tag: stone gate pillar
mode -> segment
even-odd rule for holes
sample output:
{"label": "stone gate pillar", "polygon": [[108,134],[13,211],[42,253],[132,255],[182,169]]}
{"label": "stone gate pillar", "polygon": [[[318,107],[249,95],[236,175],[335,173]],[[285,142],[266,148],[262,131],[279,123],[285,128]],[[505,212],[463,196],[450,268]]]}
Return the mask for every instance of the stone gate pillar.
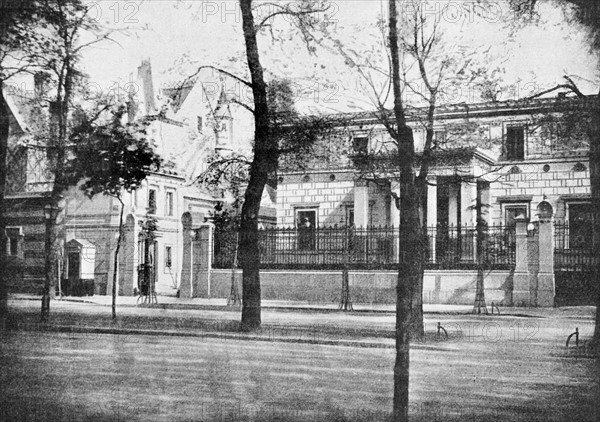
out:
{"label": "stone gate pillar", "polygon": [[135,276],[136,246],[135,232],[136,228],[135,217],[129,213],[125,220],[123,230],[123,237],[121,240],[121,250],[119,258],[119,287],[118,294],[121,296],[132,296],[134,291],[134,286],[137,286],[137,280]]}
{"label": "stone gate pillar", "polygon": [[527,227],[529,220],[526,216],[519,216],[515,218],[516,226],[516,258],[515,269],[513,279],[512,306],[529,306],[531,303],[530,296],[528,258],[528,246]]}
{"label": "stone gate pillar", "polygon": [[539,222],[538,226],[539,240],[538,246],[539,250],[539,269],[537,277],[537,306],[548,307],[554,306],[555,289],[554,270],[554,239],[553,235],[552,208],[549,203],[544,201],[538,207],[538,214]]}
{"label": "stone gate pillar", "polygon": [[213,225],[206,224],[195,230],[195,235],[192,242],[192,297],[211,298],[211,278],[213,247]]}
{"label": "stone gate pillar", "polygon": [[190,213],[184,213],[182,217],[182,222],[183,228],[182,233],[183,241],[181,277],[180,280],[180,298],[191,298],[193,293],[192,284],[192,237],[194,233],[192,229],[192,217]]}

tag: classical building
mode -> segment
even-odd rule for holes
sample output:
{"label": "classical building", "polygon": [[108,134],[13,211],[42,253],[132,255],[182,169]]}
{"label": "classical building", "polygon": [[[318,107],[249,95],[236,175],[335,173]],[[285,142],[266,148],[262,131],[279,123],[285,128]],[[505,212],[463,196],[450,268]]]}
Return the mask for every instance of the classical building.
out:
{"label": "classical building", "polygon": [[[593,110],[597,108],[598,97],[577,98],[560,95],[553,98],[441,106],[435,112],[433,160],[428,176],[427,207],[424,219],[428,228],[429,244],[425,278],[424,298],[427,302],[472,303],[475,294],[476,266],[485,263],[487,295],[502,304],[552,305],[558,303],[585,303],[594,294],[595,288],[591,273],[593,258],[591,251],[592,234],[590,229],[592,218],[589,166],[589,134]],[[279,172],[277,196],[277,225],[295,230],[298,235],[285,234],[287,244],[296,245],[296,268],[308,262],[320,262],[335,267],[334,259],[343,244],[349,243],[351,258],[346,258],[358,268],[385,269],[397,258],[393,244],[403,241],[398,238],[399,214],[394,200],[402,200],[399,189],[398,174],[391,159],[395,147],[389,134],[374,112],[339,116],[344,123],[336,135],[327,137],[315,145],[318,153],[300,168],[288,165]],[[407,117],[415,138],[417,156],[420,161],[425,141],[425,109],[407,108]],[[477,246],[476,227],[478,216],[486,222],[486,244]],[[321,228],[352,227],[352,240],[341,240],[340,235]],[[477,248],[485,248],[485,258],[478,257]],[[378,285],[391,275],[379,275]]]}
{"label": "classical building", "polygon": [[[478,190],[483,194],[488,224],[513,226],[516,215],[522,215],[535,221],[535,208],[544,200],[552,205],[556,220],[570,222],[576,225],[589,215],[590,192],[588,164],[589,149],[587,139],[585,110],[596,97],[584,99],[560,96],[555,98],[444,106],[438,108],[435,117],[435,139],[437,146],[429,178],[427,209],[427,225],[474,225],[476,210],[474,205]],[[398,192],[397,174],[391,165],[385,163],[386,149],[392,144],[390,136],[373,113],[357,113],[340,136],[322,141],[327,145],[318,147],[331,151],[330,156],[306,166],[307,170],[284,169],[279,172],[277,211],[277,226],[296,226],[304,219],[308,219],[312,226],[352,225],[359,226],[398,225],[398,213],[394,211],[393,194]],[[416,140],[417,153],[422,151],[425,139],[423,124],[425,110],[409,109],[409,122]],[[357,163],[362,153],[366,154],[368,164]]]}

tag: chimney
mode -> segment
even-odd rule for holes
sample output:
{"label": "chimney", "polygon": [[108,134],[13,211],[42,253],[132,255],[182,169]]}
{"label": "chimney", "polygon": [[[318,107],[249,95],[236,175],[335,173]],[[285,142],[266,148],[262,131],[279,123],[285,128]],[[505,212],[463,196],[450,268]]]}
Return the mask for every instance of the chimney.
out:
{"label": "chimney", "polygon": [[154,100],[154,92],[152,74],[150,59],[143,59],[141,64],[138,68],[138,77],[142,82],[142,91],[141,93],[145,107],[146,115],[156,114],[156,108]]}
{"label": "chimney", "polygon": [[50,77],[47,73],[39,71],[34,74],[34,92],[35,98],[41,98],[47,93],[48,89],[48,84]]}

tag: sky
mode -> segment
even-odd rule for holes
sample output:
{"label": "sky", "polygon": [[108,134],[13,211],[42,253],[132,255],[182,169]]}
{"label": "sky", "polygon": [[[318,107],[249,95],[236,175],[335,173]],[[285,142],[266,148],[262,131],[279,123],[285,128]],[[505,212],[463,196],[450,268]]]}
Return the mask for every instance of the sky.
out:
{"label": "sky", "polygon": [[[118,30],[113,37],[115,41],[91,48],[83,54],[83,64],[92,81],[104,90],[136,80],[137,68],[143,58],[150,58],[157,85],[180,79],[193,72],[198,65],[207,64],[219,66],[243,74],[245,70],[245,57],[239,9],[235,0],[203,0],[185,1],[163,0],[129,1],[103,0],[92,2],[94,17],[100,22]],[[452,47],[459,44],[488,51],[482,65],[501,67],[504,84],[511,87],[502,99],[523,97],[563,82],[562,75],[572,75],[584,93],[597,93],[599,84],[598,56],[589,51],[586,30],[573,24],[566,24],[562,10],[552,1],[538,2],[539,24],[525,27],[508,39],[506,21],[512,18],[504,2],[489,1],[486,8],[475,10],[475,2],[432,1],[428,14],[441,20],[447,35],[447,49],[456,52]],[[374,108],[355,70],[348,68],[343,58],[326,50],[319,50],[316,56],[308,54],[302,42],[288,30],[287,22],[281,20],[273,25],[275,42],[267,33],[260,37],[261,59],[269,77],[283,75],[296,81],[304,89],[299,89],[298,102],[305,103],[306,109],[340,111]],[[320,18],[328,21],[330,30],[359,58],[368,56],[377,61],[377,50],[371,46],[379,38],[374,24],[387,7],[387,2],[380,0],[333,0],[331,9]],[[467,96],[467,87],[462,96]]]}

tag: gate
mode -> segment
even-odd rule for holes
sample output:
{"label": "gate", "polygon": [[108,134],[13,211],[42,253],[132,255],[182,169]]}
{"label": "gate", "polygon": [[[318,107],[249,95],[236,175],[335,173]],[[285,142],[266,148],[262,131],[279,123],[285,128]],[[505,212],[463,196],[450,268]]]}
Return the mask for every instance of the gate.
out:
{"label": "gate", "polygon": [[586,238],[578,234],[577,230],[573,231],[567,223],[555,223],[554,244],[555,298],[555,306],[571,306],[594,305],[598,292],[598,281],[594,271],[599,259],[593,255],[592,245]]}

